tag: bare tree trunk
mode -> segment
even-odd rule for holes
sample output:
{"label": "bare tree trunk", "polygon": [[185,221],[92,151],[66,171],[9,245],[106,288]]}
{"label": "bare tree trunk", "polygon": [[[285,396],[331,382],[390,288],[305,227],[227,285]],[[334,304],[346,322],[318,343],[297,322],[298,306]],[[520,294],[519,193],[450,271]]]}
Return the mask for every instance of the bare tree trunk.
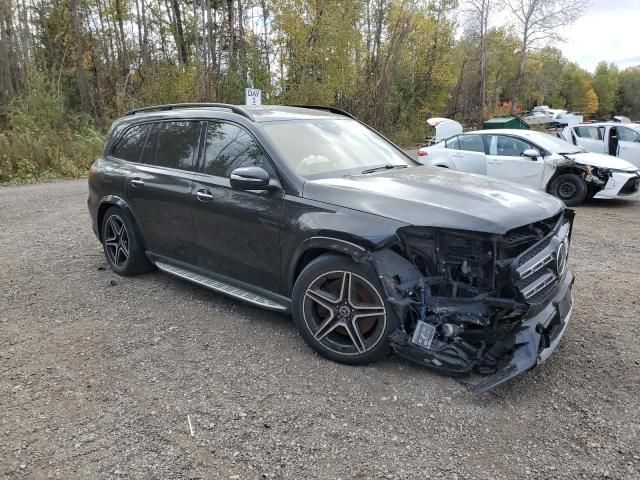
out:
{"label": "bare tree trunk", "polygon": [[126,42],[126,37],[124,31],[124,24],[123,15],[122,4],[121,0],[115,0],[115,8],[116,18],[120,40],[121,47],[122,51],[122,57],[121,59],[123,76],[127,74],[129,70],[129,62],[127,49]]}
{"label": "bare tree trunk", "polygon": [[175,25],[176,35],[176,42],[180,58],[180,62],[184,65],[188,65],[189,61],[187,47],[185,41],[183,26],[182,17],[178,0],[172,0],[172,6],[174,14]]}

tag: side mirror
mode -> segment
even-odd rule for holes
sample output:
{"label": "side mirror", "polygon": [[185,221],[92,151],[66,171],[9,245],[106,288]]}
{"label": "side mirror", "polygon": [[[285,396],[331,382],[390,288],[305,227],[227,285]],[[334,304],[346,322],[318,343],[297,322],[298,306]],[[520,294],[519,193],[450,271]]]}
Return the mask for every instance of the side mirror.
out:
{"label": "side mirror", "polygon": [[527,157],[534,161],[538,159],[539,156],[541,156],[539,151],[535,149],[531,148],[526,150],[522,153],[522,156]]}
{"label": "side mirror", "polygon": [[263,168],[255,166],[250,167],[243,167],[233,170],[230,177],[230,182],[232,189],[239,190],[266,190],[269,186],[270,180],[270,176]]}

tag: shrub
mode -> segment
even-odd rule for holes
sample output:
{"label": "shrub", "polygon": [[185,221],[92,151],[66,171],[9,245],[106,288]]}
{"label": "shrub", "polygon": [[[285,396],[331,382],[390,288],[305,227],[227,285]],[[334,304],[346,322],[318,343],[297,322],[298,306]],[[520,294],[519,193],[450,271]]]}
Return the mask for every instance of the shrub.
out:
{"label": "shrub", "polygon": [[83,176],[99,152],[103,142],[103,136],[88,119],[72,115],[68,112],[60,95],[45,81],[44,76],[36,72],[31,72],[26,92],[23,96],[15,98],[8,107],[7,115],[8,127],[4,132],[0,132],[0,182],[15,181],[31,181],[43,178]]}

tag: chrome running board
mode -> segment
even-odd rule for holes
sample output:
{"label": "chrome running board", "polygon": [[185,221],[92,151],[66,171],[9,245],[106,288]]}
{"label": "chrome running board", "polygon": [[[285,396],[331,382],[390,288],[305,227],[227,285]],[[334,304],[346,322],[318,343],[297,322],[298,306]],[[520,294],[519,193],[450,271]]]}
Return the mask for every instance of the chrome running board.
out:
{"label": "chrome running board", "polygon": [[286,311],[287,307],[284,305],[249,291],[215,279],[169,264],[162,262],[154,262],[159,270],[189,281],[215,291],[260,307],[267,309],[279,311]]}

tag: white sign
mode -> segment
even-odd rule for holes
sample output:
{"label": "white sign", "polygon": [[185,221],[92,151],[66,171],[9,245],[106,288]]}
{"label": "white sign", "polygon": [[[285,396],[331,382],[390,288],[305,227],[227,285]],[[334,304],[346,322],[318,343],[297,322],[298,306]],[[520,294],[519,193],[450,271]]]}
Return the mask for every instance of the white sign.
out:
{"label": "white sign", "polygon": [[261,104],[262,91],[260,89],[246,88],[245,91],[245,105],[252,106],[260,106]]}

